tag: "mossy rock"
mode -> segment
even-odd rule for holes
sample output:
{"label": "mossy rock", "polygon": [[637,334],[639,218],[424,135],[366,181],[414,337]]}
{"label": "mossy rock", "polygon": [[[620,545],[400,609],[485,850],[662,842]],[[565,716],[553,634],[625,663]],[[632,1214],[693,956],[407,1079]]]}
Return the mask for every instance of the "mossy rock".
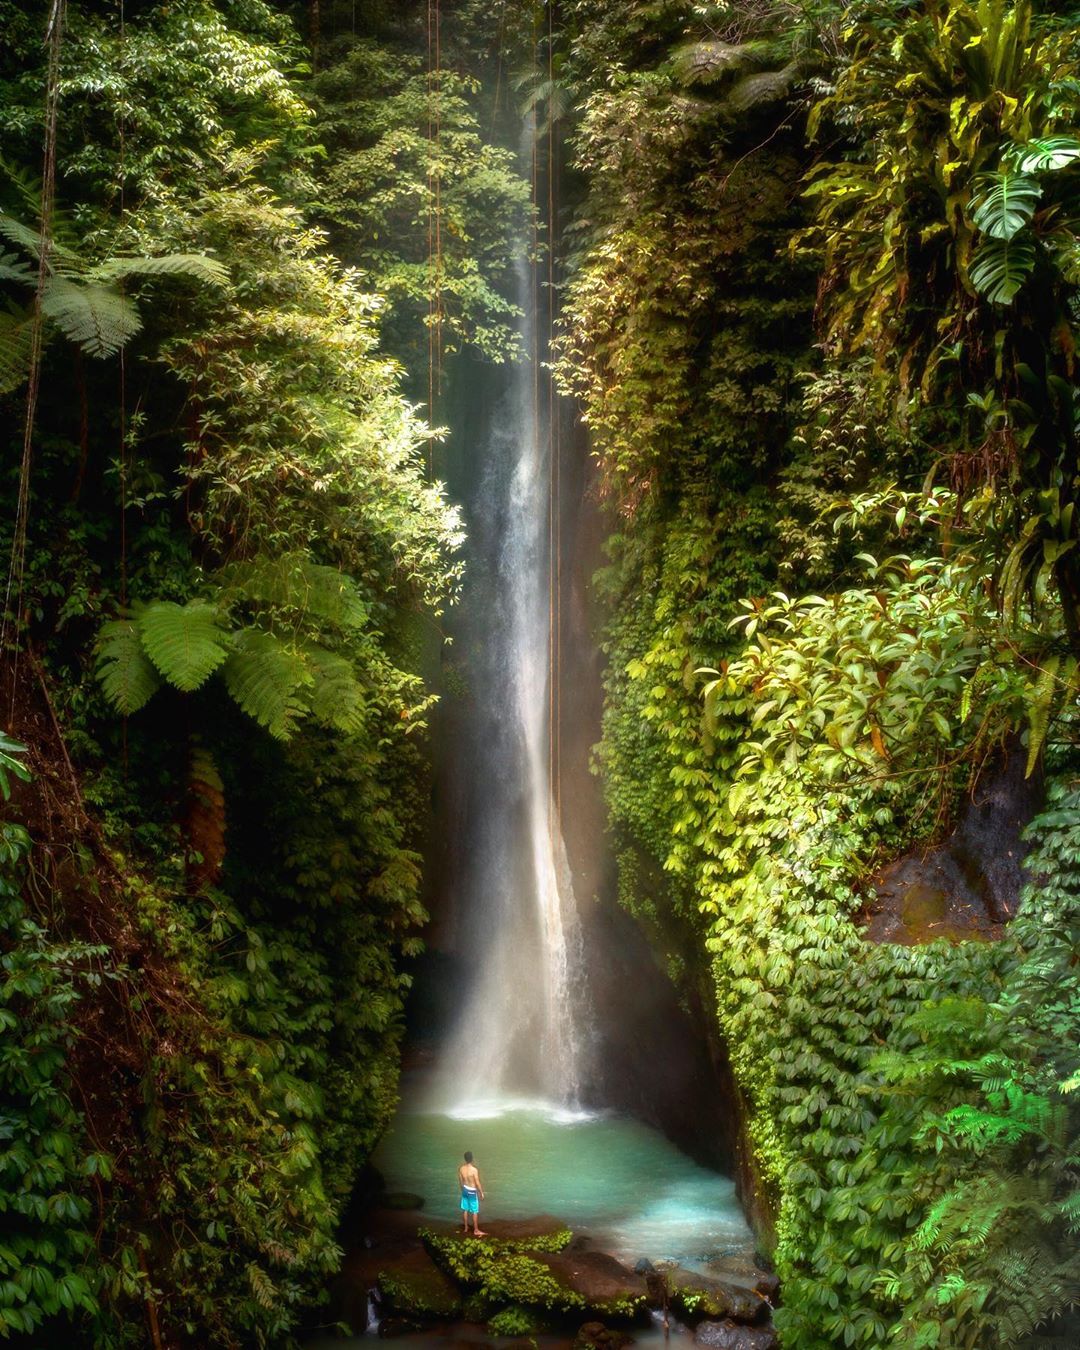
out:
{"label": "mossy rock", "polygon": [[512,1305],[501,1310],[488,1320],[486,1330],[492,1335],[517,1338],[531,1336],[545,1329],[543,1321],[539,1318],[534,1310],[518,1305]]}
{"label": "mossy rock", "polygon": [[461,1298],[458,1289],[432,1259],[426,1250],[419,1248],[395,1259],[379,1271],[376,1282],[387,1312],[405,1317],[434,1318],[444,1319],[458,1317],[461,1312]]}
{"label": "mossy rock", "polygon": [[375,1202],[375,1208],[399,1211],[413,1211],[422,1209],[424,1205],[424,1198],[418,1194],[409,1192],[384,1192],[378,1196]]}
{"label": "mossy rock", "polygon": [[613,1257],[603,1252],[537,1253],[533,1259],[544,1267],[574,1301],[567,1304],[568,1308],[580,1307],[599,1318],[621,1320],[635,1320],[644,1314],[648,1305],[648,1285],[641,1276],[625,1267]]}
{"label": "mossy rock", "polygon": [[653,1296],[655,1302],[663,1297],[663,1290],[666,1285],[668,1306],[688,1320],[731,1318],[739,1322],[753,1322],[766,1318],[770,1304],[752,1289],[699,1275],[676,1267],[652,1278]]}

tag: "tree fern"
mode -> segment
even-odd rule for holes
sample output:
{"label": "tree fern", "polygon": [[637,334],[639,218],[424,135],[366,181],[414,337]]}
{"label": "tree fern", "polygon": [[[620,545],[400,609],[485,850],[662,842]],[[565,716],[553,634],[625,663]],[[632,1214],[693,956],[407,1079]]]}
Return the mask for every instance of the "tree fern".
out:
{"label": "tree fern", "polygon": [[139,611],[137,625],[144,650],[165,680],[183,692],[191,692],[201,687],[209,677],[226,659],[229,653],[230,636],[224,627],[221,611],[208,601],[195,599],[182,606],[170,601],[153,601]]}
{"label": "tree fern", "polygon": [[314,563],[302,554],[292,552],[269,558],[259,558],[230,566],[222,571],[223,598],[226,602],[249,601],[265,606],[292,611],[343,629],[361,629],[368,623],[369,610],[352,578],[334,568]]}
{"label": "tree fern", "polygon": [[287,739],[309,708],[300,691],[312,683],[313,678],[302,653],[270,634],[255,628],[249,628],[237,633],[233,651],[224,666],[223,673],[227,688],[241,709],[278,739]]}
{"label": "tree fern", "polygon": [[345,657],[312,645],[306,649],[307,660],[313,676],[311,695],[311,709],[313,717],[321,723],[348,734],[359,732],[364,725],[367,710],[364,690],[357,680],[350,662]]}
{"label": "tree fern", "polygon": [[41,292],[41,308],[46,317],[52,320],[66,337],[91,356],[104,357],[114,354],[140,331],[142,325],[138,310],[134,302],[115,288],[96,283],[78,283],[64,276],[54,275],[46,279]]}
{"label": "tree fern", "polygon": [[117,711],[126,716],[138,711],[146,704],[160,686],[160,677],[145,652],[137,625],[131,618],[120,618],[106,623],[99,632],[96,645],[96,673],[107,699]]}

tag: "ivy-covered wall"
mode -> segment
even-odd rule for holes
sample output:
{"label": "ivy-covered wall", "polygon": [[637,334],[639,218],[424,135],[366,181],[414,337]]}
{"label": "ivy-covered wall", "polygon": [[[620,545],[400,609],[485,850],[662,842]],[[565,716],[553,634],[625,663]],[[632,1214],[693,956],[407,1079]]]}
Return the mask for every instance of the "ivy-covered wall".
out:
{"label": "ivy-covered wall", "polygon": [[[938,317],[911,243],[899,303],[879,270],[880,291],[844,252],[879,229],[885,259],[906,209],[932,229],[913,112],[901,126],[890,217],[868,172],[866,218],[843,223],[853,167],[884,152],[851,87],[834,121],[828,209],[807,117],[848,69],[902,106],[910,88],[881,70],[879,39],[914,65],[921,50],[910,16],[868,4],[844,17],[826,7],[629,6],[600,15],[580,4],[564,71],[580,112],[569,134],[587,193],[578,214],[560,374],[582,403],[610,512],[606,709],[598,761],[620,850],[622,898],[685,983],[710,970],[718,1024],[740,1087],[751,1166],[743,1195],[784,1281],[784,1304],[775,1317],[784,1346],[1014,1346],[1059,1321],[1075,1291],[1075,1177],[1067,1160],[1077,1007],[1065,973],[1053,1032],[1020,993],[1042,980],[1042,925],[1066,948],[1077,937],[1073,866],[1055,864],[1047,908],[1045,858],[1072,838],[1076,766],[1068,690],[1058,707],[1051,777],[1054,808],[1037,823],[1029,891],[1012,926],[936,941],[933,915],[911,945],[871,943],[865,930],[878,868],[943,840],[1007,753],[1036,764],[1045,727],[1040,660],[1056,672],[1062,620],[1051,599],[1004,618],[977,523],[969,534],[947,478],[922,497],[917,489],[953,443],[966,470],[970,431],[957,408],[979,396],[924,383],[921,403],[902,355]],[[983,52],[1014,15],[956,4],[929,19]],[[951,94],[957,125],[964,124],[963,79],[992,79],[957,58]],[[866,325],[823,329],[823,315],[850,314],[849,287]],[[823,280],[817,223],[824,216],[834,264]]]}

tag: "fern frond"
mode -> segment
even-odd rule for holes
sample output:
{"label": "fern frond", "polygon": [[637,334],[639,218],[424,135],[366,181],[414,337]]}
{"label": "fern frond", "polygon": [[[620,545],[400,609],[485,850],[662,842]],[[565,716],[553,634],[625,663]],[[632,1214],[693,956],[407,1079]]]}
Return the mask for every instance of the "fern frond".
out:
{"label": "fern frond", "polygon": [[302,653],[284,644],[274,636],[256,628],[246,628],[236,635],[234,649],[225,664],[223,672],[227,688],[241,709],[278,739],[289,739],[297,722],[308,710],[305,701],[299,696],[301,690],[313,681]]}
{"label": "fern frond", "polygon": [[215,259],[204,254],[170,254],[159,256],[118,256],[109,258],[91,267],[88,272],[89,280],[110,282],[135,277],[174,276],[183,277],[203,284],[221,287],[228,283],[229,273],[225,266]]}
{"label": "fern frond", "polygon": [[6,310],[0,310],[0,394],[11,392],[22,384],[28,374],[33,316],[29,308],[9,305]]}
{"label": "fern frond", "polygon": [[348,630],[362,629],[369,620],[369,609],[352,578],[331,567],[313,563],[302,553],[292,552],[273,558],[259,558],[223,569],[221,576],[226,598],[250,601],[260,605],[291,611]]}
{"label": "fern frond", "polygon": [[221,613],[215,606],[204,600],[191,600],[185,606],[169,601],[153,601],[140,610],[136,621],[144,649],[156,668],[166,681],[183,692],[191,692],[199,688],[226,659],[229,653],[230,635],[223,627]]}
{"label": "fern frond", "polygon": [[0,281],[11,281],[31,285],[35,283],[36,273],[29,263],[15,254],[7,252],[0,252]]}
{"label": "fern frond", "polygon": [[716,40],[694,42],[682,45],[673,51],[671,57],[673,69],[677,79],[684,84],[715,84],[727,74],[744,69],[757,53],[753,44],[731,44]]}
{"label": "fern frond", "polygon": [[141,319],[133,302],[113,288],[95,283],[81,284],[65,276],[54,275],[47,279],[41,294],[41,309],[69,339],[90,355],[104,357],[114,354],[141,329]]}
{"label": "fern frond", "polygon": [[33,258],[37,260],[39,256],[40,244],[40,230],[26,225],[0,210],[0,236],[24,250]]}
{"label": "fern frond", "polygon": [[348,734],[356,733],[364,727],[367,711],[364,690],[356,678],[350,662],[344,657],[317,646],[309,646],[305,652],[313,677],[311,696],[311,712],[316,721]]}
{"label": "fern frond", "polygon": [[137,626],[131,617],[106,622],[99,631],[95,645],[96,675],[109,702],[123,716],[134,714],[145,705],[160,686],[160,677],[145,653]]}

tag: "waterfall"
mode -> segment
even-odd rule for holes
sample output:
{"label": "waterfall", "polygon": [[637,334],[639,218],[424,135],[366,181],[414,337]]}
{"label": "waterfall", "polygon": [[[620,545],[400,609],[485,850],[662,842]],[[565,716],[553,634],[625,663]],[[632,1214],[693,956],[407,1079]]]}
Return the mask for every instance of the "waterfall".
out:
{"label": "waterfall", "polygon": [[[581,1100],[589,1017],[584,987],[581,931],[552,782],[551,701],[557,604],[552,604],[553,548],[552,445],[535,270],[528,239],[521,239],[515,263],[521,355],[487,432],[483,478],[473,530],[490,538],[487,585],[482,587],[484,614],[470,616],[483,637],[474,643],[470,677],[478,707],[470,731],[478,781],[472,785],[469,863],[457,903],[464,914],[468,956],[474,972],[444,1056],[444,1067],[454,1076],[453,1105],[529,1093],[571,1107]],[[532,126],[526,126],[522,140],[522,163],[532,155]]]}

